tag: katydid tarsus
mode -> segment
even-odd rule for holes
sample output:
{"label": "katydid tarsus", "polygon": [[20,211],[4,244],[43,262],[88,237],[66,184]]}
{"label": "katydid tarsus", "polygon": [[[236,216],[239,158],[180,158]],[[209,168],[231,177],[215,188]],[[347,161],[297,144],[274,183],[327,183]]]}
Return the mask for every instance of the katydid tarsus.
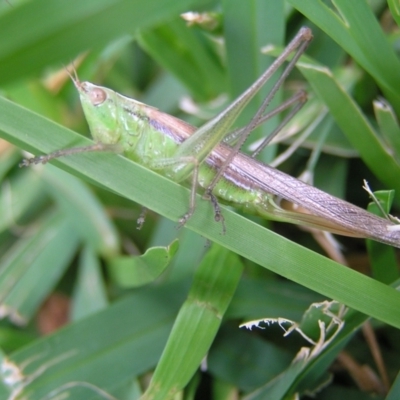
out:
{"label": "katydid tarsus", "polygon": [[[214,206],[216,220],[222,219],[217,200],[236,205],[270,219],[303,225],[347,236],[368,238],[400,248],[400,226],[389,219],[381,218],[347,202],[330,195],[240,152],[240,148],[249,134],[269,117],[297,102],[289,117],[305,102],[305,93],[300,93],[266,115],[265,111],[272,98],[303,52],[312,38],[311,30],[303,27],[272,65],[262,74],[260,78],[222,112],[198,129],[185,122],[147,105],[121,95],[107,88],[80,81],[76,76],[72,78],[79,93],[85,115],[96,144],[88,147],[67,149],[23,161],[22,165],[45,163],[53,158],[88,151],[115,151],[177,182],[191,181],[191,190],[189,210],[179,221],[182,226],[195,211],[195,197],[198,186],[203,189],[204,196],[209,198]],[[265,83],[294,51],[294,56],[255,115],[245,127],[230,131],[238,115]],[[281,198],[301,207],[302,212],[284,210],[278,205]],[[254,153],[258,152],[268,143],[268,137]]]}

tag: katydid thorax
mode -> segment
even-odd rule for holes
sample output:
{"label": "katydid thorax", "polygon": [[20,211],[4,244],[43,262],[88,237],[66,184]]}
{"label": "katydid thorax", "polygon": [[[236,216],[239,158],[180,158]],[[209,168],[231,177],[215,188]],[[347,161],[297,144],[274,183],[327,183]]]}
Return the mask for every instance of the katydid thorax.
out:
{"label": "katydid thorax", "polygon": [[[87,151],[115,151],[177,182],[190,181],[191,190],[189,210],[180,220],[181,226],[190,218],[195,210],[196,188],[201,187],[205,196],[209,198],[214,206],[216,219],[222,219],[217,199],[235,205],[270,219],[303,225],[347,236],[370,238],[400,248],[400,229],[391,221],[371,214],[362,209],[328,194],[239,152],[248,135],[267,118],[282,109],[281,107],[266,115],[265,111],[272,98],[312,38],[311,30],[303,27],[272,65],[262,74],[260,78],[222,112],[198,129],[185,122],[152,107],[121,95],[110,89],[87,82],[80,82],[76,76],[72,79],[79,92],[82,105],[91,132],[96,144],[88,147],[63,150],[24,161],[23,165],[46,162],[55,157]],[[251,121],[244,127],[234,131],[230,130],[238,115],[265,83],[284,62],[293,51],[294,56]],[[286,211],[279,206],[280,198],[302,207],[302,212]],[[299,105],[293,111],[297,110],[305,100],[305,93],[301,93],[285,103],[284,108],[297,101]],[[259,152],[268,142],[268,137],[254,153]]]}

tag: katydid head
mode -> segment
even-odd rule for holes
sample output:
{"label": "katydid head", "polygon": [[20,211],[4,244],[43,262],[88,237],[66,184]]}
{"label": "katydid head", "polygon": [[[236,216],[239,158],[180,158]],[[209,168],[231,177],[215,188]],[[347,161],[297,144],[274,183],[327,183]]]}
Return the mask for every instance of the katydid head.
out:
{"label": "katydid head", "polygon": [[103,88],[92,84],[88,82],[81,82],[79,79],[75,68],[72,69],[73,74],[67,69],[66,71],[77,89],[81,95],[84,94],[92,104],[93,106],[97,106],[105,102],[107,98],[106,90],[109,91],[109,89]]}
{"label": "katydid head", "polygon": [[68,70],[68,73],[79,93],[82,107],[92,135],[93,139],[98,142],[105,144],[114,144],[118,142],[120,138],[118,123],[119,123],[118,114],[115,98],[115,92],[107,88],[95,85],[87,81],[81,82],[78,77],[75,68],[72,75]]}

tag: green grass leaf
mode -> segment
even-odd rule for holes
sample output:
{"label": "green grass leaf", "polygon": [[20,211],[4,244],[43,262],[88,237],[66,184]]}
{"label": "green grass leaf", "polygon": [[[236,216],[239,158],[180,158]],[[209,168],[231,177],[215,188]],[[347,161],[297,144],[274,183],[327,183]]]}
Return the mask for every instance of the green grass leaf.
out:
{"label": "green grass leaf", "polygon": [[83,2],[76,0],[66,2],[62,0],[38,0],[31,2],[27,2],[18,7],[10,7],[9,12],[2,15],[0,21],[0,36],[9,38],[0,45],[0,84],[23,77],[37,73],[49,65],[55,65],[57,69],[63,64],[67,64],[81,53],[90,49],[100,49],[111,41],[128,34],[133,37],[138,29],[151,27],[182,12],[197,5],[204,5],[210,2],[202,0],[185,0],[177,2],[173,0],[139,0],[133,2],[129,0],[91,0]]}
{"label": "green grass leaf", "polygon": [[[168,393],[175,383],[183,398],[206,398],[202,388],[211,386],[214,398],[244,397],[274,389],[278,397],[293,397],[322,386],[330,364],[344,347],[360,364],[375,365],[358,330],[369,318],[379,330],[378,342],[390,377],[397,375],[397,339],[399,294],[394,288],[397,275],[395,249],[385,248],[390,256],[382,257],[382,244],[372,248],[373,279],[318,254],[321,249],[311,236],[288,224],[268,224],[291,241],[223,207],[227,233],[222,235],[222,226],[214,222],[214,208],[198,196],[196,213],[184,229],[176,230],[177,220],[188,210],[188,190],[116,154],[82,154],[54,160],[53,164],[18,170],[17,164],[23,156],[0,140],[0,174],[2,181],[0,216],[0,293],[12,296],[14,309],[21,305],[28,327],[15,329],[12,321],[0,321],[0,398],[43,398],[71,396],[75,399],[138,398],[147,387],[148,376],[156,369],[156,379]],[[82,79],[104,85],[199,126],[256,79],[272,60],[258,50],[270,43],[282,48],[302,25],[311,26],[315,39],[306,54],[331,70],[334,81],[310,67],[307,72],[318,97],[297,70],[292,73],[280,95],[285,98],[300,88],[308,90],[311,101],[293,123],[296,136],[313,129],[313,136],[279,168],[295,177],[305,168],[315,172],[315,185],[365,208],[368,195],[360,188],[365,177],[374,190],[398,188],[397,120],[399,115],[399,61],[394,48],[398,34],[394,25],[386,23],[389,10],[385,2],[371,4],[366,1],[228,0],[89,0],[84,2],[55,0],[0,2],[0,61],[0,137],[37,155],[92,142],[74,131],[85,132],[86,126],[75,89],[64,72],[52,73],[84,53],[84,61],[74,61]],[[239,321],[273,317],[299,321],[311,303],[323,301],[327,296],[355,308],[346,314],[344,328],[332,344],[304,368],[295,372],[290,361],[304,344],[294,334],[284,338],[275,326],[259,332],[238,331]],[[179,249],[161,277],[139,288],[125,288],[126,278],[114,282],[107,269],[112,260],[144,253],[149,248],[166,246],[179,237]],[[63,329],[42,338],[36,317],[52,320],[52,315],[38,309],[44,298],[56,291],[71,299],[73,319]],[[346,376],[344,389],[338,374],[321,396],[337,398],[371,397],[350,386]],[[340,254],[355,260],[367,270],[365,245],[359,240],[341,238]],[[238,257],[225,249],[241,255],[245,273],[238,284],[240,267],[213,263],[220,257],[230,261]],[[142,204],[151,210],[141,232],[135,228]],[[378,94],[392,108],[374,113],[372,105]],[[196,15],[194,25],[180,21],[180,12],[207,11]],[[153,252],[155,269],[164,268],[166,252]],[[247,122],[262,98],[258,96],[238,124]],[[206,374],[198,365],[211,344]],[[167,362],[157,364],[168,339]],[[277,124],[275,120],[260,129],[265,136]],[[225,248],[208,250],[208,240],[221,244]],[[398,21],[395,1],[388,0],[392,15]],[[398,192],[391,213],[398,214]],[[152,40],[138,42],[139,34]],[[390,395],[396,398],[396,380]],[[209,25],[196,23],[211,18]],[[291,143],[291,136],[278,149]]]}

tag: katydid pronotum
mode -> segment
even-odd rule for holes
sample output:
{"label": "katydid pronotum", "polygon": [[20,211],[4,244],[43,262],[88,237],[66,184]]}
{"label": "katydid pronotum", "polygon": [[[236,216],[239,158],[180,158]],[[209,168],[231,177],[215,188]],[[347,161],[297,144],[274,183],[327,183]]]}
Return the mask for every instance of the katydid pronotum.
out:
{"label": "katydid pronotum", "polygon": [[[62,150],[46,155],[26,160],[21,165],[44,163],[56,157],[88,151],[115,151],[177,182],[191,181],[191,189],[189,211],[179,220],[182,226],[195,211],[195,197],[198,186],[204,190],[204,196],[210,199],[214,206],[216,220],[222,219],[217,199],[242,207],[270,219],[303,225],[347,236],[368,238],[400,248],[400,226],[389,219],[380,218],[362,209],[328,194],[238,151],[250,132],[271,116],[297,102],[289,117],[295,113],[305,100],[305,94],[301,93],[266,115],[265,110],[281,84],[292,69],[312,38],[311,30],[303,27],[272,65],[242,94],[222,112],[198,129],[157,109],[121,95],[107,88],[80,81],[76,76],[72,78],[79,93],[83,109],[93,137],[96,142],[93,146]],[[242,110],[265,83],[294,51],[293,57],[255,115],[245,127],[230,132],[231,127]],[[287,211],[280,207],[279,199],[284,199],[302,208],[303,212]],[[256,154],[269,142],[272,133],[259,147],[252,156]]]}

